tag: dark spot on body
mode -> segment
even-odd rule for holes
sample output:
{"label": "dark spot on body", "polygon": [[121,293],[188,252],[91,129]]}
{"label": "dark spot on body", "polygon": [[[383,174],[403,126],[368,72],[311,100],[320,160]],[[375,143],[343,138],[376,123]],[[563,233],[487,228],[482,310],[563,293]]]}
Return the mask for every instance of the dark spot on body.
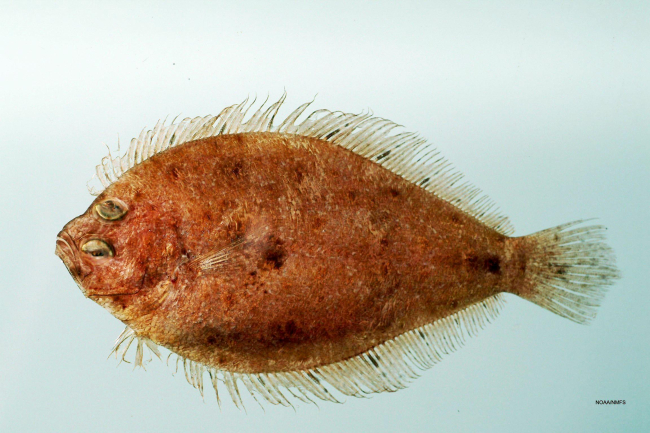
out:
{"label": "dark spot on body", "polygon": [[486,269],[491,273],[496,274],[500,273],[501,269],[500,262],[500,258],[497,256],[491,256],[486,259],[485,264]]}
{"label": "dark spot on body", "polygon": [[460,222],[460,218],[455,214],[452,213],[451,217],[450,218],[452,223],[456,224]]}
{"label": "dark spot on body", "polygon": [[228,346],[228,340],[233,338],[232,336],[224,333],[222,329],[215,327],[206,327],[203,332],[203,340],[207,346],[216,346],[221,347]]}
{"label": "dark spot on body", "polygon": [[297,181],[299,184],[302,183],[303,179],[304,179],[304,175],[303,171],[301,167],[296,167],[295,172]]}
{"label": "dark spot on body", "polygon": [[389,191],[392,197],[398,197],[400,195],[400,191],[394,188],[390,188]]}
{"label": "dark spot on body", "polygon": [[273,268],[278,269],[283,266],[284,258],[283,254],[275,250],[273,251],[269,251],[266,256],[265,259],[267,262],[271,264]]}
{"label": "dark spot on body", "polygon": [[499,274],[501,271],[501,262],[500,258],[496,255],[483,255],[479,256],[475,254],[469,254],[465,259],[467,266],[476,271],[482,272],[487,272],[493,274]]}
{"label": "dark spot on body", "polygon": [[218,169],[224,177],[232,179],[237,179],[241,178],[245,175],[246,171],[245,162],[241,159],[237,157],[232,157],[223,159]]}
{"label": "dark spot on body", "polygon": [[282,267],[285,261],[286,257],[286,251],[283,244],[284,244],[282,240],[271,234],[268,239],[268,244],[263,254],[263,258],[266,264],[270,265],[272,269],[278,269]]}
{"label": "dark spot on body", "polygon": [[284,346],[288,344],[294,344],[302,342],[306,336],[305,334],[292,319],[290,319],[283,323],[278,323],[271,327],[271,346]]}
{"label": "dark spot on body", "polygon": [[170,171],[170,174],[173,180],[179,180],[180,178],[180,173],[177,167],[172,166],[169,171]]}
{"label": "dark spot on body", "polygon": [[348,197],[353,201],[357,198],[358,194],[357,191],[351,190],[352,191],[348,191]]}
{"label": "dark spot on body", "polygon": [[239,178],[241,174],[243,167],[241,161],[238,161],[234,163],[232,168],[231,171],[233,175],[237,178]]}
{"label": "dark spot on body", "polygon": [[285,332],[290,336],[295,335],[296,331],[297,331],[297,327],[294,321],[293,320],[289,320],[286,324],[285,328]]}

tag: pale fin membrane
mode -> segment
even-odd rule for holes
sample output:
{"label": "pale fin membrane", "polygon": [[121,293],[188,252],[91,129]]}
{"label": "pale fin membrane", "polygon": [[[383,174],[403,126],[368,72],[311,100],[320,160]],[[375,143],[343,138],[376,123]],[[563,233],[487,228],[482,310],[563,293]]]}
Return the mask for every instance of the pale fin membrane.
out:
{"label": "pale fin membrane", "polygon": [[190,261],[190,266],[205,271],[209,271],[221,268],[226,263],[233,252],[239,248],[247,244],[246,239],[241,238],[224,247],[217,250],[209,251],[206,253],[201,255]]}
{"label": "pale fin membrane", "polygon": [[529,280],[525,285],[526,289],[518,295],[540,306],[561,316],[582,324],[588,323],[596,317],[596,311],[605,295],[606,287],[613,284],[614,280],[620,277],[619,272],[615,265],[615,257],[612,249],[604,243],[606,228],[598,225],[580,227],[584,220],[567,223],[526,236],[535,241],[536,248],[529,255],[526,269]]}
{"label": "pale fin membrane", "polygon": [[[308,403],[318,400],[340,402],[333,390],[345,396],[364,397],[372,393],[391,392],[404,388],[424,370],[433,366],[445,356],[462,347],[468,337],[476,335],[478,331],[495,319],[504,304],[503,296],[498,294],[449,316],[402,334],[375,347],[364,353],[342,361],[307,370],[252,374],[232,372],[221,370],[178,356],[176,362],[176,368],[182,368],[188,382],[203,394],[205,373],[207,372],[220,405],[224,387],[236,407],[244,408],[242,393],[249,393],[257,402],[264,401],[276,405],[293,406],[293,399]],[[123,360],[132,343],[136,342],[135,366],[145,366],[143,351],[145,347],[160,357],[157,347],[151,340],[138,335],[127,326],[116,342],[111,353]]]}
{"label": "pale fin membrane", "polygon": [[[347,149],[382,166],[455,206],[490,227],[505,235],[510,235],[514,231],[510,222],[480,190],[463,180],[463,175],[452,167],[431,144],[414,133],[403,132],[396,134],[391,133],[398,125],[388,120],[365,114],[354,114],[324,110],[316,110],[298,123],[298,119],[304,113],[312,102],[301,105],[275,127],[274,122],[278,112],[287,96],[283,95],[278,101],[266,108],[264,103],[245,121],[246,114],[255,102],[248,103],[248,99],[239,104],[228,107],[216,116],[186,118],[179,122],[166,126],[160,120],[151,131],[143,130],[139,137],[132,139],[130,146],[123,156],[114,158],[109,154],[96,169],[96,175],[105,189],[131,168],[158,153],[187,142],[224,134],[272,132],[322,139]],[[95,196],[102,191],[90,190]]]}

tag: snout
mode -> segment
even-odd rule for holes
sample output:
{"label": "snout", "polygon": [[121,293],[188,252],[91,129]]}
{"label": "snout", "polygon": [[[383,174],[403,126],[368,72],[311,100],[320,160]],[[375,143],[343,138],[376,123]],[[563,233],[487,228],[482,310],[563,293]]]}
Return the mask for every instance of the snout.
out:
{"label": "snout", "polygon": [[79,257],[79,252],[75,244],[69,235],[64,231],[62,231],[57,235],[55,253],[64,263],[74,280],[79,283],[80,276]]}

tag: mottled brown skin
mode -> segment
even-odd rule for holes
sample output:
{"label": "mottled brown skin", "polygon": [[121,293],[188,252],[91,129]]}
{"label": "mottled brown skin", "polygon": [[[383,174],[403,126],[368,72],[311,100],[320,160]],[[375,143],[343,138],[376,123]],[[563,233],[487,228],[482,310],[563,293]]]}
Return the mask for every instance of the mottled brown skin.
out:
{"label": "mottled brown skin", "polygon": [[[516,293],[523,284],[526,265],[524,238],[507,238],[446,202],[376,164],[323,140],[272,133],[254,133],[219,136],[184,144],[153,157],[127,172],[96,199],[87,212],[65,226],[57,250],[84,292],[137,332],[189,359],[225,370],[248,373],[297,370],[321,366],[357,355],[393,337],[446,316],[504,290]],[[94,204],[111,197],[122,199],[130,208],[124,219],[104,222],[93,209]],[[114,247],[115,257],[99,260],[79,251],[80,245],[89,238],[103,239]],[[226,261],[209,269],[201,269],[199,259],[235,244]]]}

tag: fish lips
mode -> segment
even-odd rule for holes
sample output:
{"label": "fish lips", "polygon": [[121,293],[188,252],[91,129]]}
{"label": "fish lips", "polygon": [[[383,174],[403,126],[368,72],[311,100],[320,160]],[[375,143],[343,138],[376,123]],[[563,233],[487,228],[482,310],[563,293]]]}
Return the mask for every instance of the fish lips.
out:
{"label": "fish lips", "polygon": [[84,276],[82,273],[79,249],[69,234],[62,230],[57,236],[55,253],[63,262],[74,280],[81,288],[81,282]]}

